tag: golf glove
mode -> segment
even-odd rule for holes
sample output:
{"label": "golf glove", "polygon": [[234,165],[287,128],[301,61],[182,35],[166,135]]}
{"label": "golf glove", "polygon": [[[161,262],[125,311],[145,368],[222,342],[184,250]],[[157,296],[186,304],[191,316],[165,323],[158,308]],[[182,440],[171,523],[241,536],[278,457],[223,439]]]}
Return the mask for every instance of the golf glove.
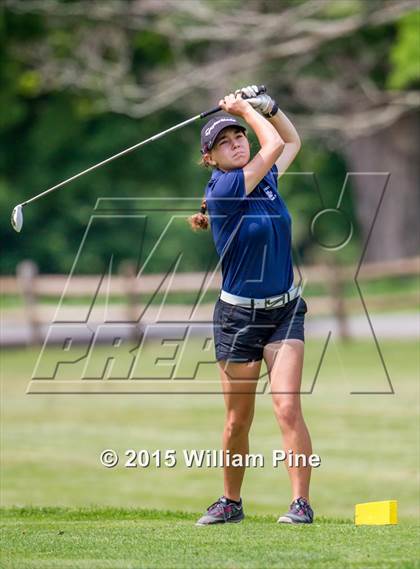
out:
{"label": "golf glove", "polygon": [[276,114],[278,110],[278,105],[267,93],[258,95],[258,88],[255,84],[250,86],[244,87],[235,91],[235,95],[240,94],[245,96],[250,104],[255,109],[267,118],[270,118]]}

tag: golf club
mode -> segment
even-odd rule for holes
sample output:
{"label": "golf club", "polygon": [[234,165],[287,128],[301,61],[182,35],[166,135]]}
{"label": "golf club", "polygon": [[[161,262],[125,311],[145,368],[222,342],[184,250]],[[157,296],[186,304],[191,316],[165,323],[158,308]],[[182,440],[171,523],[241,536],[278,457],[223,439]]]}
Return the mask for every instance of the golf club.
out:
{"label": "golf club", "polygon": [[[41,198],[51,192],[90,172],[148,143],[158,139],[169,133],[179,129],[193,122],[198,119],[202,119],[221,110],[220,106],[201,113],[151,137],[132,146],[100,162],[65,180],[50,188],[20,204],[16,205],[11,214],[11,222],[12,226],[16,232],[20,232],[23,225],[23,207]],[[258,87],[258,94],[266,93],[266,87],[262,85]]]}

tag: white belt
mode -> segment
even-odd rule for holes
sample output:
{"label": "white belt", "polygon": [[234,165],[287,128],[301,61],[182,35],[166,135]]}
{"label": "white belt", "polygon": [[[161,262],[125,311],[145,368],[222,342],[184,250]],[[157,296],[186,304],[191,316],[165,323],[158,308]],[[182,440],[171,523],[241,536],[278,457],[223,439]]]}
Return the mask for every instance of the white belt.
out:
{"label": "white belt", "polygon": [[260,299],[243,297],[231,294],[221,289],[220,299],[230,304],[243,306],[243,307],[263,309],[271,309],[283,306],[297,297],[301,294],[301,288],[300,286],[292,288],[287,292],[277,296]]}

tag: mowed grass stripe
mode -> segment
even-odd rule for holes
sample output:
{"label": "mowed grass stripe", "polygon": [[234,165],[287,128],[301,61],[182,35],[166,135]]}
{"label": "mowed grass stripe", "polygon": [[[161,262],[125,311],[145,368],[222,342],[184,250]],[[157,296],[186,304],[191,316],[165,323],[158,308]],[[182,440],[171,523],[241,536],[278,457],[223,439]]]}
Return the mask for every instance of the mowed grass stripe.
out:
{"label": "mowed grass stripe", "polygon": [[163,568],[182,567],[242,569],[295,566],[302,568],[393,568],[414,569],[417,565],[415,544],[419,529],[415,523],[404,523],[398,526],[356,527],[351,520],[319,518],[313,526],[291,526],[277,524],[271,516],[250,516],[242,523],[199,528],[194,525],[197,516],[191,513],[162,511],[106,508],[95,509],[35,508],[14,508],[2,510],[3,555],[1,568],[7,569],[35,567],[41,569],[72,567],[79,569],[113,568],[118,569],[159,567]]}

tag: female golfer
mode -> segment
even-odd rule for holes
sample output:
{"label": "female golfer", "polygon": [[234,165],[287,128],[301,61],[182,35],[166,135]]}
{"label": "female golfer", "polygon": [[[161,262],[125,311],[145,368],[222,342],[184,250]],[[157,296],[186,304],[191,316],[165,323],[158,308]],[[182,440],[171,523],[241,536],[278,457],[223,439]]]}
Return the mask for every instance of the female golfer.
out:
{"label": "female golfer", "polygon": [[[202,164],[212,168],[213,172],[205,191],[201,212],[191,217],[190,222],[194,229],[208,228],[208,210],[214,242],[221,262],[223,280],[221,293],[214,310],[214,332],[216,356],[220,371],[226,409],[226,417],[223,438],[224,455],[244,457],[242,466],[234,466],[224,459],[224,495],[211,505],[196,525],[239,522],[244,519],[241,491],[249,445],[248,434],[253,420],[256,388],[263,358],[268,369],[275,415],[282,431],[284,450],[291,457],[299,453],[308,457],[312,454],[311,441],[302,413],[299,396],[304,353],[304,320],[307,307],[298,287],[293,286],[294,279],[291,250],[291,218],[284,202],[277,191],[277,178],[284,173],[300,149],[300,139],[296,130],[268,94],[257,96],[257,86],[248,86],[224,97],[219,104],[226,113],[213,117],[201,131]],[[289,511],[277,521],[288,523],[313,523],[313,512],[309,504],[310,466],[286,462],[292,489],[292,501]],[[240,116],[256,134],[261,148],[250,161],[250,147],[245,128],[234,117]]]}

